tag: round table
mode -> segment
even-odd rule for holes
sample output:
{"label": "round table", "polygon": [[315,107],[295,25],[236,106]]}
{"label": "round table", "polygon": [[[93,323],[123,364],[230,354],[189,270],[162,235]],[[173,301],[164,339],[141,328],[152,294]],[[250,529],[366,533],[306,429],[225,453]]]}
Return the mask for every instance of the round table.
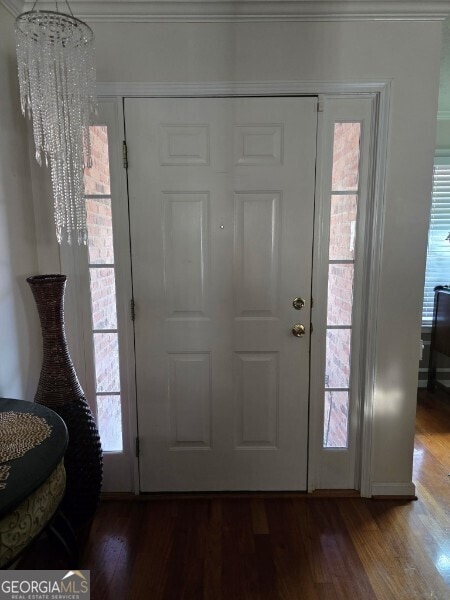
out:
{"label": "round table", "polygon": [[[63,459],[67,447],[68,439],[67,429],[62,419],[53,411],[39,404],[20,400],[0,398],[0,413],[27,413],[44,419],[51,429],[49,436],[22,456],[0,464],[7,473],[7,477],[1,481],[0,498],[0,568],[13,562],[26,547],[48,524],[57,510],[65,491],[65,473]],[[2,431],[0,427],[0,448],[2,441]]]}

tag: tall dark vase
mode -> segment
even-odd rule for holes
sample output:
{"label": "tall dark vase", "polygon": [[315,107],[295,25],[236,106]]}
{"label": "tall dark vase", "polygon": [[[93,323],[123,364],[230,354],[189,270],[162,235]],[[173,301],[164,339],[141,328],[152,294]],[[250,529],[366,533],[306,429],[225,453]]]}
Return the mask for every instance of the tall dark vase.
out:
{"label": "tall dark vase", "polygon": [[65,333],[64,320],[64,293],[67,279],[65,275],[41,275],[27,278],[35,299],[41,323],[43,339],[43,362],[38,386],[35,397],[35,402],[45,405],[60,415],[66,424],[69,436],[69,443],[65,458],[66,478],[67,476],[66,490],[61,507],[75,530],[79,530],[89,523],[95,512],[98,502],[102,480],[102,452],[98,430],[73,366],[68,349]]}

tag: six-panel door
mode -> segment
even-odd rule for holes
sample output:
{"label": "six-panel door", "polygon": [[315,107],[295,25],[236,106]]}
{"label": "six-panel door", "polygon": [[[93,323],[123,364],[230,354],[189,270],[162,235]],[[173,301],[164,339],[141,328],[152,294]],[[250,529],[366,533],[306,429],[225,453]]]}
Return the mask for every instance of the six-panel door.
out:
{"label": "six-panel door", "polygon": [[[313,230],[317,111],[317,97],[297,98],[126,99],[125,118],[129,158],[129,186],[133,284],[136,309],[136,363],[141,491],[262,490],[306,490],[309,372],[310,301]],[[305,325],[304,337],[293,336],[292,329],[297,322]],[[291,303],[299,295],[307,301],[299,312]]]}

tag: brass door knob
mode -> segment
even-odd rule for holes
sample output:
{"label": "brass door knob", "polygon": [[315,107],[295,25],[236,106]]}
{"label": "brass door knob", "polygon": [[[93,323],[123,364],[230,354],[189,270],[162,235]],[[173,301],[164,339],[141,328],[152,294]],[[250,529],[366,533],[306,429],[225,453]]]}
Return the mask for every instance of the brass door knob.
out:
{"label": "brass door knob", "polygon": [[292,329],[292,334],[297,337],[301,337],[305,335],[305,326],[297,323],[297,324],[294,325]]}
{"label": "brass door knob", "polygon": [[293,301],[293,307],[297,310],[301,310],[305,305],[305,301],[304,299],[300,297],[296,297]]}

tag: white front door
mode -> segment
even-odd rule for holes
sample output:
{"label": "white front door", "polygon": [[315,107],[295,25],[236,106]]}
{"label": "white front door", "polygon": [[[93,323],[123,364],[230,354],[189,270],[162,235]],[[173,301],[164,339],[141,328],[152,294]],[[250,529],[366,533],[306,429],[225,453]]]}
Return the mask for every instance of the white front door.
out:
{"label": "white front door", "polygon": [[[141,491],[264,490],[306,490],[307,474],[310,319],[317,114],[317,97],[289,98],[126,99],[125,120],[129,159],[129,193],[133,284],[136,312],[136,367]],[[293,336],[292,329],[297,322],[306,328],[303,337]],[[292,306],[297,295],[306,301],[301,311]]]}

